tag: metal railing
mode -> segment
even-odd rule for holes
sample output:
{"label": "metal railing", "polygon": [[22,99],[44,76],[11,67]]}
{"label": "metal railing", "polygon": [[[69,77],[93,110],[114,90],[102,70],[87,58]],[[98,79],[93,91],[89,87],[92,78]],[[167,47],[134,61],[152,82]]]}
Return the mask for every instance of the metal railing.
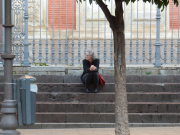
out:
{"label": "metal railing", "polygon": [[[97,57],[101,60],[101,64],[107,64],[113,67],[113,35],[108,23],[101,9],[94,2],[91,6],[88,1],[77,4],[76,0],[12,0],[12,19],[15,26],[12,30],[13,34],[12,40],[13,42],[13,53],[17,55],[14,60],[14,64],[22,64],[26,66],[35,63],[60,64],[73,65],[83,63],[81,62],[85,57],[85,53],[87,49],[93,49]],[[145,3],[142,1],[137,2],[127,5],[124,3],[125,40],[126,50],[126,64],[154,64],[157,66],[161,66],[161,64],[180,64],[180,52],[179,29],[179,7],[175,7],[172,0],[169,6],[165,8],[163,12],[160,12],[156,5],[149,3]],[[112,14],[113,14],[115,6],[113,2],[114,1],[106,2]],[[4,45],[4,40],[0,44]],[[2,18],[4,19],[4,10]],[[3,46],[1,52],[3,54]],[[4,38],[4,33],[2,33],[3,37]]]}

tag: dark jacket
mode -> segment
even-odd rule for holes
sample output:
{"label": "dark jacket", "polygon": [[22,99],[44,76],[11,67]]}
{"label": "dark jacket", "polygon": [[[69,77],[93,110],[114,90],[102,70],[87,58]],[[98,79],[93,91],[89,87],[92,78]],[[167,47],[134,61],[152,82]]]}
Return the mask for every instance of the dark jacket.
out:
{"label": "dark jacket", "polygon": [[99,66],[99,61],[100,63],[99,59],[97,59],[93,60],[91,64],[95,66],[97,69],[94,71],[90,71],[90,66],[91,66],[89,61],[85,59],[83,61],[83,71],[84,69],[82,76],[81,74],[81,79],[83,75],[90,72],[98,72]]}

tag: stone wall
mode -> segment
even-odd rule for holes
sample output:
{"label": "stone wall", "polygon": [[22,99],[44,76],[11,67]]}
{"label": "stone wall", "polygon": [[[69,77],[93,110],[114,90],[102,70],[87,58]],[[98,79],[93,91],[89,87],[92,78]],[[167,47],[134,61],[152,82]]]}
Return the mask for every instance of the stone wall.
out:
{"label": "stone wall", "polygon": [[[39,75],[66,75],[64,74],[79,76],[81,75],[83,71],[83,67],[78,65],[73,67],[74,66],[66,66],[59,65],[55,66],[34,66],[28,67],[18,66],[20,67],[14,66],[13,69],[13,75],[20,74]],[[169,66],[159,67],[159,68],[152,66],[154,65],[146,66],[133,66],[127,65],[126,72],[127,75],[180,75],[180,67],[178,66],[172,66],[174,67]],[[113,76],[114,74],[114,67],[110,67],[105,65],[100,65],[99,72],[100,74],[105,75],[109,75]],[[0,67],[0,75],[4,75],[4,68],[2,67]]]}

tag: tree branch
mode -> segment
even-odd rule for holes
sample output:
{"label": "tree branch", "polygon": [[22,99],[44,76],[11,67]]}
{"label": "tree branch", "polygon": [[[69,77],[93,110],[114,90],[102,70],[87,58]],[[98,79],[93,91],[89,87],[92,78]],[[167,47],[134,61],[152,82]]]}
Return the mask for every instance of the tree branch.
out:
{"label": "tree branch", "polygon": [[110,26],[112,29],[113,31],[115,24],[114,26],[115,20],[115,16],[112,15],[109,10],[107,6],[102,0],[98,0],[97,3],[100,7],[104,13],[106,17],[110,24]]}

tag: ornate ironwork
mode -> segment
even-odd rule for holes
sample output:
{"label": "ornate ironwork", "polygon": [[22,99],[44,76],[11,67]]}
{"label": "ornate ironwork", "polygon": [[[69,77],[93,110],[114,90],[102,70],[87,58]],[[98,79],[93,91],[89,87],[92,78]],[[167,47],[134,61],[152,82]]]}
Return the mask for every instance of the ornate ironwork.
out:
{"label": "ornate ironwork", "polygon": [[14,60],[15,63],[18,62],[22,63],[23,47],[22,47],[24,43],[25,33],[24,20],[23,16],[24,18],[25,6],[25,0],[12,0],[12,22],[14,25],[14,27],[12,29],[12,42],[13,46],[12,47],[12,52],[17,55],[16,56]]}

